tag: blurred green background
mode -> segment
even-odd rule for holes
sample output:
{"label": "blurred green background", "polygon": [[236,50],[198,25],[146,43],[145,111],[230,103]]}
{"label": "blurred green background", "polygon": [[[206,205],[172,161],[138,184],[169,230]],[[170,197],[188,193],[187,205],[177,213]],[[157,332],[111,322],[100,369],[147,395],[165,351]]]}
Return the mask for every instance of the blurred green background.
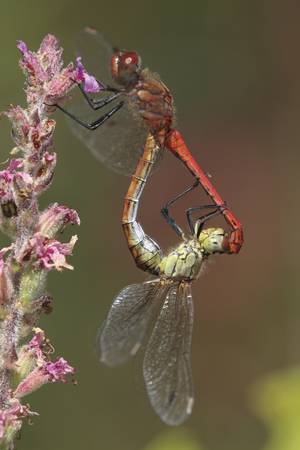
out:
{"label": "blurred green background", "polygon": [[[139,51],[146,66],[159,73],[174,94],[177,110],[178,126],[202,166],[213,175],[213,181],[245,226],[245,246],[238,256],[217,256],[204,275],[194,286],[195,322],[193,341],[193,369],[196,397],[194,413],[186,423],[174,431],[163,425],[150,407],[143,385],[140,359],[118,369],[104,368],[98,361],[94,338],[115,294],[126,284],[144,279],[132,262],[121,231],[120,220],[123,198],[130,180],[112,173],[95,161],[91,155],[71,133],[63,117],[57,113],[55,148],[58,154],[58,164],[54,183],[42,200],[42,207],[56,200],[77,209],[83,223],[77,231],[80,238],[71,261],[76,271],[50,275],[48,287],[55,299],[54,314],[43,318],[42,323],[58,354],[63,356],[77,368],[78,385],[53,385],[43,388],[29,399],[32,409],[41,413],[32,426],[24,427],[18,447],[23,450],[83,449],[126,450],[300,450],[300,375],[298,369],[300,358],[299,239],[300,96],[299,29],[300,10],[297,2],[217,0],[189,1],[90,1],[77,3],[70,0],[11,1],[1,3],[1,80],[0,110],[5,109],[10,102],[24,104],[23,77],[18,67],[17,39],[23,39],[31,49],[37,49],[43,36],[50,32],[57,36],[65,50],[65,61],[72,59],[72,41],[75,34],[86,25],[95,26],[121,46]],[[166,249],[176,243],[176,237],[160,216],[159,210],[166,200],[189,185],[192,180],[178,162],[167,155],[145,192],[140,215],[144,228]],[[0,160],[5,161],[12,144],[8,122],[2,118]],[[199,192],[175,209],[179,221],[183,219],[183,206],[199,204]],[[1,246],[7,242],[1,236]]]}

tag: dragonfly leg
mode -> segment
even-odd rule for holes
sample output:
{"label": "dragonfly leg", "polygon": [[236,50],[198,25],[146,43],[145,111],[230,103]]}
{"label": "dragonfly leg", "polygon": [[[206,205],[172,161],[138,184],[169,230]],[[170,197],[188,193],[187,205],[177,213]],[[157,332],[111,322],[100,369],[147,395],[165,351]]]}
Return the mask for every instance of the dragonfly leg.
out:
{"label": "dragonfly leg", "polygon": [[103,86],[103,91],[116,92],[121,92],[121,90],[113,87],[107,84],[105,84],[97,79],[95,80],[99,83],[98,84]]}
{"label": "dragonfly leg", "polygon": [[170,216],[169,209],[170,206],[190,192],[194,189],[199,185],[199,180],[196,180],[193,185],[188,188],[174,198],[168,201],[165,206],[161,209],[161,212],[163,216],[167,222],[180,237],[182,237],[185,235],[174,219]]}
{"label": "dragonfly leg", "polygon": [[49,105],[47,106],[54,106],[56,107],[65,114],[80,125],[85,128],[92,131],[97,129],[100,126],[113,115],[123,106],[124,102],[120,102],[113,108],[105,114],[96,120],[90,123],[85,122],[80,119],[70,112],[61,106],[57,104]]}
{"label": "dragonfly leg", "polygon": [[[120,96],[122,92],[117,90],[113,90],[113,94],[101,100],[96,100],[90,97],[89,96],[84,90],[82,86],[78,83],[76,83],[84,98],[87,102],[90,107],[94,110],[97,110],[107,105],[113,101]],[[110,90],[114,88],[112,88],[106,88],[103,90]]]}
{"label": "dragonfly leg", "polygon": [[[171,129],[167,135],[165,141],[165,146],[177,157],[181,160],[188,169],[200,182],[203,188],[206,192],[216,204],[221,206],[225,203],[219,194],[207,175],[197,163],[190,152],[178,130]],[[243,235],[242,226],[240,222],[229,208],[225,208],[223,211],[224,217],[231,228],[239,234],[239,240],[237,243],[237,247],[233,249],[233,253],[237,253],[243,244]]]}
{"label": "dragonfly leg", "polygon": [[180,238],[184,238],[184,233],[182,229],[181,229],[173,218],[168,215],[164,209],[161,210],[163,216],[166,220],[167,222],[172,228]]}
{"label": "dragonfly leg", "polygon": [[[224,209],[226,209],[226,205],[218,205],[213,204],[209,205],[203,205],[187,209],[186,214],[188,223],[191,231],[194,236],[195,232],[195,226],[197,223],[197,236],[201,232],[205,223],[209,220],[215,216],[223,213]],[[202,209],[208,209],[211,208],[215,209],[215,211],[213,211],[200,217],[196,220],[195,224],[193,223],[192,214],[196,211],[198,211]]]}

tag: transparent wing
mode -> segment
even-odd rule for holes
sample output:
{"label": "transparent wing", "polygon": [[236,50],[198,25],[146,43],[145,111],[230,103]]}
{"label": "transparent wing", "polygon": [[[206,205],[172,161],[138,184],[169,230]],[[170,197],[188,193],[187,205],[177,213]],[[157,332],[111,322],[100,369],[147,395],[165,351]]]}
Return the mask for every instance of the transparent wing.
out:
{"label": "transparent wing", "polygon": [[159,280],[156,280],[139,284],[129,285],[120,292],[114,300],[106,320],[100,331],[99,337],[99,341],[101,356],[101,361],[110,366],[115,366],[124,363],[127,359],[135,354],[141,345],[149,327],[155,315],[155,311],[160,307],[161,301],[165,298],[168,287],[161,284]]}
{"label": "transparent wing", "polygon": [[[88,122],[92,122],[109,110],[121,100],[125,101],[124,106],[111,118],[102,125],[95,131],[90,131],[68,118],[68,123],[72,131],[91,151],[96,158],[115,172],[127,175],[131,175],[135,169],[139,158],[142,152],[148,131],[143,121],[139,115],[127,101],[126,95],[123,95],[113,102],[97,111],[93,111],[79,93],[74,95],[73,100],[68,108],[75,115]],[[82,61],[89,73],[95,76],[98,80],[115,87],[114,83],[110,74],[110,60],[113,49],[111,45],[107,42],[101,33],[90,28],[86,28],[76,37],[76,54],[82,56]],[[110,93],[104,92],[99,95],[97,93],[94,98],[100,99],[108,96]]]}
{"label": "transparent wing", "polygon": [[100,31],[90,27],[86,27],[78,33],[75,38],[75,52],[76,56],[80,56],[83,58],[82,62],[83,62],[88,72],[92,74],[100,81],[113,87],[119,88],[114,82],[111,76],[110,65],[111,56],[115,47]]}
{"label": "transparent wing", "polygon": [[190,285],[186,283],[173,284],[168,293],[147,347],[145,356],[143,369],[146,386],[151,403],[154,409],[164,422],[170,425],[177,425],[183,422],[192,411],[193,401],[193,389],[191,369],[191,345],[193,321],[193,304]]}
{"label": "transparent wing", "polygon": [[[91,131],[84,128],[72,120],[67,118],[68,123],[73,133],[92,153],[101,163],[115,172],[125,175],[131,175],[135,170],[139,159],[143,152],[143,147],[146,141],[147,131],[136,117],[129,112],[128,104],[126,102],[123,107],[116,113],[116,116],[111,118],[96,130]],[[70,109],[74,114],[87,122],[91,122],[105,113],[105,111],[97,112],[91,111],[81,100],[72,105]]]}

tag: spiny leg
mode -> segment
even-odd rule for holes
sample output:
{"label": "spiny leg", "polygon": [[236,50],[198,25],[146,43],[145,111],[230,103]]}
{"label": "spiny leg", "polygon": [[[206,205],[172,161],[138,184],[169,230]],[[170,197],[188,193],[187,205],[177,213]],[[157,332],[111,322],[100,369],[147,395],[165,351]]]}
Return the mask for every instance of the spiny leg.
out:
{"label": "spiny leg", "polygon": [[101,100],[96,100],[92,98],[85,92],[83,88],[80,84],[76,82],[77,85],[84,98],[88,104],[93,110],[97,110],[107,105],[113,101],[117,98],[123,93],[117,89],[105,87],[102,91],[111,91],[114,93],[113,94]]}
{"label": "spiny leg", "polygon": [[181,238],[185,235],[174,219],[170,216],[169,209],[170,206],[190,192],[194,189],[199,185],[199,180],[196,180],[193,185],[188,188],[174,198],[168,201],[165,206],[161,209],[161,212],[163,216],[167,222],[172,228]]}
{"label": "spiny leg", "polygon": [[204,209],[208,209],[212,208],[216,210],[200,217],[196,220],[195,224],[197,224],[197,235],[201,232],[205,223],[209,220],[215,216],[223,213],[224,209],[226,209],[226,205],[214,205],[210,204],[212,205],[203,205],[195,207],[192,207],[186,210],[186,214],[188,223],[192,234],[194,235],[195,233],[195,226],[193,222],[192,215],[195,211],[198,211]]}
{"label": "spiny leg", "polygon": [[[165,145],[171,152],[181,160],[188,169],[200,182],[203,188],[206,192],[209,195],[216,205],[223,205],[224,201],[206,174],[196,161],[190,152],[183,138],[178,130],[171,129],[166,138]],[[238,232],[241,236],[239,244],[241,248],[243,243],[242,234],[242,225],[229,208],[225,208],[223,212],[225,218],[227,222],[233,230]]]}
{"label": "spiny leg", "polygon": [[73,120],[83,127],[87,129],[92,131],[95,130],[105,122],[119,110],[123,106],[124,102],[123,101],[119,103],[113,108],[105,114],[96,120],[90,123],[85,122],[61,106],[57,104],[49,105],[47,106],[54,106],[56,107]]}
{"label": "spiny leg", "polygon": [[[120,102],[113,108],[95,121],[90,123],[86,123],[67,110],[63,107],[58,104],[54,104],[50,105],[46,104],[48,106],[54,106],[60,110],[69,117],[76,122],[82,126],[90,130],[95,130],[100,126],[109,118],[114,114],[123,106],[124,102]],[[103,91],[108,91],[113,92],[113,94],[101,100],[95,100],[90,97],[84,90],[82,86],[74,80],[73,80],[76,84],[85,99],[90,107],[95,111],[100,109],[112,102],[122,94],[120,90],[113,88],[109,86],[104,86]],[[103,84],[96,80],[100,85]]]}

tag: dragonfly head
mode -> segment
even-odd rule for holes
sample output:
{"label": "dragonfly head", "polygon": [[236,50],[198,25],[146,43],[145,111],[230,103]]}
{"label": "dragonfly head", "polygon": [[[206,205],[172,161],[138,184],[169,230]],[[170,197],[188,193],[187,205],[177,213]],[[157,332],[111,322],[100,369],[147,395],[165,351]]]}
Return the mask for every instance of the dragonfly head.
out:
{"label": "dragonfly head", "polygon": [[226,242],[226,235],[224,229],[220,228],[208,228],[203,230],[198,234],[196,229],[196,235],[198,240],[200,244],[201,249],[205,255],[210,255],[216,253],[222,253],[226,252],[226,248],[223,246]]}
{"label": "dragonfly head", "polygon": [[139,55],[135,52],[129,52],[125,51],[115,50],[115,51],[111,58],[111,71],[113,79],[119,84],[125,87],[133,86],[138,80],[139,75],[141,68],[141,59]]}

